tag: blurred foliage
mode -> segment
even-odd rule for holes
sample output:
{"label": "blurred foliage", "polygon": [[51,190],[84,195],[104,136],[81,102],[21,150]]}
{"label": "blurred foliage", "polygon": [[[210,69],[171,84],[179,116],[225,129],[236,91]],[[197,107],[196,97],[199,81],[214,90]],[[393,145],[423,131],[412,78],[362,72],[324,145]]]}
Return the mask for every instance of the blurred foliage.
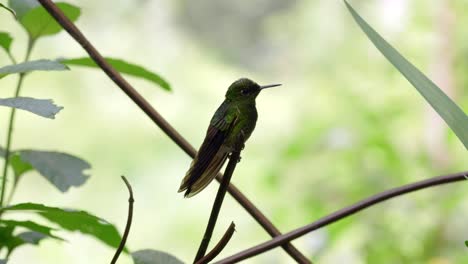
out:
{"label": "blurred foliage", "polygon": [[[221,101],[226,88],[234,79],[244,76],[266,83],[283,82],[282,88],[261,95],[258,100],[259,118],[256,129],[248,143],[233,181],[284,232],[307,223],[375,193],[409,182],[465,169],[467,151],[446,125],[434,122],[432,110],[408,82],[381,55],[357,27],[341,1],[144,1],[115,1],[110,12],[107,1],[80,1],[84,18],[78,25],[108,56],[125,58],[157,70],[170,81],[174,93],[169,95],[149,89],[142,89],[143,93],[169,121],[196,145],[200,143],[211,115]],[[76,70],[70,74],[52,79],[36,77],[33,81],[51,89],[31,90],[32,94],[52,93],[67,110],[62,119],[48,127],[24,116],[25,124],[18,129],[35,126],[39,134],[25,133],[18,135],[18,147],[47,144],[61,149],[70,149],[87,159],[93,166],[92,184],[63,197],[51,192],[38,181],[25,182],[14,202],[30,201],[32,195],[41,201],[58,201],[66,207],[78,203],[88,211],[97,212],[113,222],[122,221],[122,209],[108,206],[119,196],[120,184],[112,175],[126,174],[135,177],[136,215],[129,243],[134,248],[158,248],[185,260],[191,260],[206,223],[216,184],[193,199],[184,200],[175,191],[191,161],[146,119],[104,76]],[[387,202],[294,241],[300,250],[319,263],[468,263],[464,241],[468,239],[466,228],[467,210],[465,185],[461,183],[419,192]],[[464,109],[468,109],[467,77],[468,35],[464,27],[468,19],[465,0],[440,1],[406,0],[349,1],[383,37],[442,88],[449,88],[433,78],[432,66],[441,64],[437,44],[449,35],[449,49],[442,52],[453,57],[453,64],[446,66],[454,81],[452,98]],[[219,223],[235,220],[238,230],[223,254],[228,255],[269,238],[259,226],[234,202],[227,200]],[[83,250],[96,257],[76,256],[76,247],[43,243],[45,252],[53,252],[53,262],[82,263],[101,263],[109,259],[102,252],[109,250],[90,241],[82,244]],[[81,57],[85,55],[71,40],[64,37],[46,41],[37,51],[52,58],[64,56]],[[290,263],[290,259],[279,249],[253,259],[248,263]],[[12,260],[50,264],[51,258],[31,250],[12,255]],[[451,35],[441,34],[437,29],[443,25],[441,10],[456,18]],[[54,127],[62,132],[49,139],[41,135]],[[2,32],[8,29],[17,42],[24,33],[1,27]],[[0,24],[7,23],[11,16],[0,16]],[[439,126],[443,129],[440,137],[432,137]],[[0,229],[0,234],[11,235],[10,230]],[[131,263],[132,259],[123,257],[123,263]],[[435,153],[428,146],[433,144],[437,146]],[[141,88],[150,84],[135,82]],[[2,111],[0,121],[7,120]],[[0,56],[1,64],[8,59]]]}

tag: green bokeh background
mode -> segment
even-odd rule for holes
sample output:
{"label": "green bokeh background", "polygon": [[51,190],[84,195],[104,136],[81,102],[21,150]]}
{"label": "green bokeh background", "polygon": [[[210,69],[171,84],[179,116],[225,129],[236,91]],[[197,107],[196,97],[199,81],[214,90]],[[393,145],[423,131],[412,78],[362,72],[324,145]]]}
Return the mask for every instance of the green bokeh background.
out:
{"label": "green bokeh background", "polygon": [[[76,24],[104,55],[119,58],[142,65],[164,76],[172,84],[173,92],[169,93],[145,81],[132,78],[128,79],[179,132],[197,147],[202,142],[210,118],[222,100],[228,84],[241,77],[249,77],[262,84],[283,83],[282,87],[266,91],[256,100],[259,116],[256,129],[242,154],[242,158],[232,182],[263,211],[281,231],[286,232],[385,189],[437,175],[466,170],[466,149],[416,91],[384,58],[372,45],[351,18],[342,1],[261,1],[196,1],[142,0],[98,1],[68,1],[82,8],[82,15]],[[91,177],[85,185],[62,194],[36,173],[29,173],[21,181],[12,203],[31,201],[48,205],[83,209],[107,219],[123,230],[127,207],[127,192],[119,176],[124,174],[132,184],[135,194],[135,218],[127,246],[132,250],[151,248],[166,251],[187,262],[192,260],[204,230],[218,184],[214,183],[194,198],[186,199],[176,192],[191,160],[100,71],[74,67],[70,72],[34,73],[27,77],[22,95],[39,98],[51,98],[65,109],[53,121],[24,112],[18,112],[13,145],[15,149],[26,148],[64,151],[83,158],[92,164]],[[467,249],[464,244],[468,237],[468,207],[465,183],[459,183],[418,192],[386,202],[294,241],[300,250],[319,263],[420,263],[443,264],[468,262]],[[468,109],[467,77],[468,61],[467,1],[378,0],[360,1],[350,1],[359,13],[398,50],[445,90],[464,110]],[[44,240],[39,247],[25,246],[12,253],[11,263],[107,263],[115,251],[88,236],[77,233],[62,233],[69,243]],[[227,196],[213,238],[217,241],[232,220],[236,223],[237,232],[221,256],[227,256],[270,238],[231,197]],[[63,31],[59,35],[41,39],[33,52],[33,58],[81,57],[86,53]],[[7,12],[0,12],[0,31],[10,31],[15,38],[12,51],[20,58],[25,50],[26,34]],[[244,263],[293,263],[282,249],[275,249]],[[0,97],[11,97],[17,77],[8,77],[1,80]],[[0,144],[4,145],[9,110],[3,107],[0,111]],[[0,65],[10,65],[7,55],[0,52]],[[132,263],[130,257],[123,255],[119,263]]]}

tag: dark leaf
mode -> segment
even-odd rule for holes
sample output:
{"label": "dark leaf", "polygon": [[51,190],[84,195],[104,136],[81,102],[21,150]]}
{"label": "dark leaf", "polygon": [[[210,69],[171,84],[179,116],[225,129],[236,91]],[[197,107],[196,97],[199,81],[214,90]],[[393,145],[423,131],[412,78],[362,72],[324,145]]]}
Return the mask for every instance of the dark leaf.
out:
{"label": "dark leaf", "polygon": [[17,236],[25,242],[31,244],[38,245],[41,240],[48,237],[48,236],[42,233],[38,232],[31,231],[27,231],[19,234]]}
{"label": "dark leaf", "polygon": [[144,249],[146,250],[141,250],[134,252],[131,254],[134,262],[134,264],[182,264],[184,263],[175,257],[167,253],[160,251],[148,249]]}
{"label": "dark leaf", "polygon": [[[62,28],[50,15],[42,6],[38,6],[28,11],[20,18],[20,22],[26,30],[31,38],[32,39],[36,39],[42,36],[52,35],[60,32]],[[66,3],[56,3],[57,7],[72,21],[76,21],[80,14],[80,9],[73,5]]]}
{"label": "dark leaf", "polygon": [[[30,171],[34,169],[30,164],[21,160],[20,154],[18,153],[12,153],[10,159],[10,165],[12,166],[15,176],[16,179],[26,172]],[[1,153],[0,155],[1,157]]]}
{"label": "dark leaf", "polygon": [[4,226],[0,225],[0,249],[6,247],[10,253],[12,251],[17,247],[20,246],[25,243],[22,239],[13,235],[13,232],[15,228],[14,226]]}
{"label": "dark leaf", "polygon": [[65,229],[71,231],[78,231],[93,236],[111,247],[117,248],[120,242],[121,238],[116,228],[111,224],[104,220],[86,212],[82,211],[45,206],[41,204],[28,203],[24,203],[2,208],[1,207],[0,211],[32,211],[53,222]]}
{"label": "dark leaf", "polygon": [[34,71],[59,71],[68,70],[67,66],[64,65],[56,61],[42,59],[42,60],[31,61],[12,65],[6,66],[0,68],[0,79],[10,74],[24,73]]}
{"label": "dark leaf", "polygon": [[[171,90],[169,83],[156,73],[149,71],[141,66],[135,64],[129,63],[121,59],[109,58],[107,56],[106,61],[114,67],[117,71],[136,77],[142,78],[154,83],[166,90],[169,91]],[[92,59],[88,57],[83,58],[65,59],[60,59],[60,63],[61,62],[67,65],[72,65],[89,67],[100,68]]]}
{"label": "dark leaf", "polygon": [[52,100],[48,99],[38,99],[26,97],[18,97],[14,98],[0,99],[0,105],[25,110],[43,117],[54,119],[56,114],[63,108],[58,106],[54,104]]}
{"label": "dark leaf", "polygon": [[27,230],[38,232],[49,237],[59,240],[63,240],[63,239],[59,237],[52,234],[52,231],[56,229],[30,221],[25,221],[5,220],[0,220],[0,225],[2,226],[17,227],[23,227],[29,229]]}
{"label": "dark leaf", "polygon": [[9,6],[15,11],[18,18],[22,18],[28,11],[40,5],[40,3],[36,0],[9,0]]}
{"label": "dark leaf", "polygon": [[395,49],[387,42],[363,19],[359,15],[345,0],[346,6],[359,26],[382,54],[398,69],[445,121],[455,133],[468,150],[468,117],[459,106],[454,103],[445,93],[420,71],[407,60]]}
{"label": "dark leaf", "polygon": [[8,53],[10,53],[10,49],[13,39],[10,35],[9,33],[5,32],[0,32],[0,47],[1,47]]}
{"label": "dark leaf", "polygon": [[65,153],[44,151],[28,150],[17,151],[20,155],[21,160],[28,163],[50,182],[60,190],[60,191],[65,192],[72,186],[76,187],[82,185],[90,177],[84,173],[84,171],[91,168],[90,164],[79,158]]}

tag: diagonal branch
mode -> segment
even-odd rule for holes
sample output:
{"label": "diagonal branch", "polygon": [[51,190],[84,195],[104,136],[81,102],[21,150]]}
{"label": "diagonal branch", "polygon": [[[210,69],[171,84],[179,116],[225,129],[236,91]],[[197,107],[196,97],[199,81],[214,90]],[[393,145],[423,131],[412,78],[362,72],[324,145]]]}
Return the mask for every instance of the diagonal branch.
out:
{"label": "diagonal branch", "polygon": [[115,264],[120,254],[123,250],[125,246],[130,230],[132,222],[133,216],[133,208],[134,200],[132,188],[130,184],[125,177],[126,176],[121,176],[129,192],[129,197],[128,201],[129,205],[127,220],[125,230],[120,243],[111,262],[111,264]]}
{"label": "diagonal branch", "polygon": [[217,262],[217,264],[226,263],[236,263],[240,261],[270,250],[310,232],[333,223],[346,217],[354,214],[367,208],[379,203],[395,197],[419,190],[440,185],[466,180],[468,175],[468,171],[435,177],[387,190],[367,198],[352,205],[339,210],[312,223],[271,239],[271,240],[245,250]]}
{"label": "diagonal branch", "polygon": [[[193,158],[196,154],[196,150],[144,99],[117,71],[109,64],[105,60],[102,56],[80,31],[63,13],[51,0],[38,0],[49,13],[86,51],[90,56],[117,86],[139,106],[153,122],[157,124],[166,134],[170,138],[184,151]],[[228,191],[234,198],[267,232],[271,237],[282,235],[279,231],[259,209],[244,195],[232,184],[228,186]],[[289,243],[282,246],[288,253],[292,257],[299,263],[310,263],[310,261],[291,244]],[[217,180],[220,181],[222,176],[218,173]]]}
{"label": "diagonal branch", "polygon": [[231,222],[230,226],[216,246],[207,254],[202,258],[195,263],[196,264],[204,264],[208,263],[214,259],[224,248],[227,244],[231,238],[235,231],[235,226],[234,222]]}

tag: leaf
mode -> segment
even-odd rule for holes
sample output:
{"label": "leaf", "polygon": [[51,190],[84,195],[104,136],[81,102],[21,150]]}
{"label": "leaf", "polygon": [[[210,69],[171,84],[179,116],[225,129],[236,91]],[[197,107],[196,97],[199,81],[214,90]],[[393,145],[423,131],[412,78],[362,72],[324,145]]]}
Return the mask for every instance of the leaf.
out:
{"label": "leaf", "polygon": [[[29,34],[30,38],[34,40],[42,36],[53,35],[58,33],[63,29],[48,12],[42,6],[38,6],[28,11],[20,18],[20,22]],[[56,3],[57,7],[73,22],[77,20],[80,15],[80,9],[73,5],[66,3]]]}
{"label": "leaf", "polygon": [[468,116],[438,87],[420,71],[407,60],[402,55],[388,43],[364,20],[360,17],[358,13],[345,1],[346,6],[359,26],[382,54],[395,66],[437,112],[445,121],[455,133],[464,145],[467,150],[468,148]]}
{"label": "leaf", "polygon": [[0,68],[0,79],[7,75],[11,74],[24,73],[34,71],[59,71],[68,70],[67,66],[57,61],[42,59],[40,60],[36,60],[7,66]]}
{"label": "leaf", "polygon": [[37,232],[52,238],[63,241],[65,240],[61,238],[52,234],[52,231],[57,229],[54,228],[39,224],[36,223],[31,221],[25,221],[5,220],[0,220],[0,225],[8,226],[13,227],[23,227],[28,229],[29,230]]}
{"label": "leaf", "polygon": [[10,47],[13,40],[9,33],[5,32],[0,32],[0,46],[8,53],[10,53]]}
{"label": "leaf", "polygon": [[[9,161],[10,166],[12,166],[16,180],[18,180],[19,177],[26,172],[30,171],[34,169],[29,163],[23,161],[20,156],[19,153],[12,153],[10,159],[10,163]],[[4,153],[0,153],[0,156],[4,156]],[[0,148],[0,152],[2,151]]]}
{"label": "leaf", "polygon": [[55,105],[52,100],[48,99],[38,99],[26,97],[18,97],[14,98],[0,99],[0,105],[25,110],[43,117],[54,119],[56,114],[63,108]]}
{"label": "leaf", "polygon": [[13,235],[13,232],[15,228],[14,226],[0,226],[0,250],[4,247],[6,247],[10,253],[17,247],[20,246],[25,243],[22,239]]}
{"label": "leaf", "polygon": [[12,14],[15,18],[16,19],[17,19],[16,12],[12,9],[1,3],[0,2],[0,7],[6,10]]}
{"label": "leaf", "polygon": [[38,1],[36,0],[9,0],[9,6],[15,11],[18,18],[22,18],[28,11],[40,5]]}
{"label": "leaf", "polygon": [[29,231],[18,234],[17,236],[25,242],[31,244],[38,245],[40,241],[48,237],[47,235],[37,232],[32,231]]}
{"label": "leaf", "polygon": [[[154,83],[158,85],[168,91],[172,91],[169,83],[156,73],[149,71],[141,66],[124,61],[124,60],[106,57],[105,60],[114,67],[117,71],[136,77],[142,78]],[[89,67],[100,68],[91,58],[87,57],[82,58],[64,59],[60,59],[59,61],[67,65],[72,65]]]}
{"label": "leaf", "polygon": [[72,186],[76,187],[82,185],[89,177],[89,175],[84,174],[83,171],[91,168],[90,164],[80,158],[64,153],[47,151],[25,150],[17,151],[20,155],[22,161],[28,163],[50,182],[60,190],[60,191],[65,192]]}
{"label": "leaf", "polygon": [[160,251],[148,249],[144,249],[146,250],[141,250],[134,252],[131,254],[134,262],[134,264],[182,264],[184,263],[175,257],[167,253]]}
{"label": "leaf", "polygon": [[53,222],[65,229],[71,231],[78,231],[93,236],[106,244],[114,248],[117,248],[120,242],[121,238],[115,226],[100,218],[84,211],[65,209],[55,207],[51,207],[40,204],[28,203],[23,203],[16,205],[0,208],[0,212],[7,211],[32,211]]}
{"label": "leaf", "polygon": [[0,264],[6,264],[7,262],[8,261],[4,259],[0,259]]}

